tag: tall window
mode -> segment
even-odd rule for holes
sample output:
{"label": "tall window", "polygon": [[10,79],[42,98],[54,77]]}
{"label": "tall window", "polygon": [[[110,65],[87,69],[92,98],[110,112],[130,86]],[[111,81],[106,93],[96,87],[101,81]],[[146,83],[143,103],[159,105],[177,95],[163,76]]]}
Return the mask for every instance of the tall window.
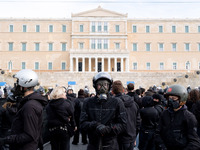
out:
{"label": "tall window", "polygon": [[26,43],[22,43],[22,51],[26,51]]}
{"label": "tall window", "polygon": [[53,32],[53,25],[49,25],[49,32]]}
{"label": "tall window", "polygon": [[198,26],[198,33],[200,33],[200,26]]}
{"label": "tall window", "polygon": [[189,33],[189,26],[185,26],[185,33]]}
{"label": "tall window", "polygon": [[102,43],[100,38],[98,41],[97,47],[98,49],[102,49]]}
{"label": "tall window", "polygon": [[172,43],[172,51],[176,51],[177,47],[176,45],[178,45],[176,43]]}
{"label": "tall window", "polygon": [[133,62],[133,70],[137,70],[137,62]]}
{"label": "tall window", "polygon": [[83,32],[84,30],[84,26],[82,25],[80,25],[80,32]]}
{"label": "tall window", "polygon": [[137,51],[137,43],[133,43],[133,51]]}
{"label": "tall window", "polygon": [[163,26],[159,26],[159,33],[163,33]]}
{"label": "tall window", "polygon": [[104,39],[104,49],[108,49],[108,40],[106,39]]}
{"label": "tall window", "polygon": [[172,26],[172,33],[176,33],[176,26]]}
{"label": "tall window", "polygon": [[198,51],[200,51],[200,43],[198,43]]}
{"label": "tall window", "polygon": [[13,42],[10,42],[8,43],[9,51],[13,51]]}
{"label": "tall window", "polygon": [[91,49],[95,49],[95,39],[92,39],[91,44]]}
{"label": "tall window", "polygon": [[175,62],[173,62],[172,67],[173,70],[177,70],[177,63]]}
{"label": "tall window", "polygon": [[150,26],[147,25],[146,28],[146,33],[150,33]]}
{"label": "tall window", "polygon": [[102,29],[101,25],[101,22],[98,22],[98,32],[101,32],[102,31],[101,27]]}
{"label": "tall window", "polygon": [[26,69],[26,62],[22,62],[21,70],[22,69]]}
{"label": "tall window", "polygon": [[36,25],[36,32],[40,32],[40,25]]}
{"label": "tall window", "polygon": [[79,49],[84,49],[84,44],[85,43],[81,42],[79,44]]}
{"label": "tall window", "polygon": [[62,25],[62,32],[66,32],[66,25]]}
{"label": "tall window", "polygon": [[23,25],[23,32],[27,32],[27,26],[25,25]]}
{"label": "tall window", "polygon": [[162,62],[160,62],[160,67],[159,65],[160,70],[164,70],[164,63]]}
{"label": "tall window", "polygon": [[48,43],[48,44],[49,49],[48,47],[49,51],[53,51],[53,43]]}
{"label": "tall window", "polygon": [[185,64],[185,69],[189,71],[190,69],[190,62],[188,60]]}
{"label": "tall window", "polygon": [[65,43],[60,44],[62,45],[62,51],[66,51],[67,44]]}
{"label": "tall window", "polygon": [[10,25],[9,28],[9,32],[13,32],[14,30],[14,29],[13,25]]}
{"label": "tall window", "polygon": [[164,49],[164,44],[163,43],[159,43],[159,51],[163,51]]}
{"label": "tall window", "polygon": [[133,33],[136,33],[137,31],[137,26],[133,25]]}
{"label": "tall window", "polygon": [[198,69],[200,69],[200,61],[198,64]]}
{"label": "tall window", "polygon": [[62,62],[61,67],[62,70],[66,70],[66,62]]}
{"label": "tall window", "polygon": [[40,49],[40,43],[35,43],[35,51],[39,51]]}
{"label": "tall window", "polygon": [[151,68],[150,62],[147,62],[146,65],[146,70],[150,70]]}
{"label": "tall window", "polygon": [[48,62],[48,70],[52,70],[53,69],[53,65],[52,62]]}
{"label": "tall window", "polygon": [[120,49],[120,43],[115,43],[115,49]]}
{"label": "tall window", "polygon": [[108,22],[104,22],[104,32],[108,32]]}
{"label": "tall window", "polygon": [[150,51],[150,43],[146,43],[146,51]]}
{"label": "tall window", "polygon": [[35,70],[39,70],[39,62],[35,62]]}
{"label": "tall window", "polygon": [[189,43],[185,43],[185,49],[186,51],[190,51],[190,44]]}
{"label": "tall window", "polygon": [[9,61],[8,64],[8,69],[10,72],[13,68],[13,66],[12,61]]}
{"label": "tall window", "polygon": [[119,25],[115,25],[115,32],[119,32]]}
{"label": "tall window", "polygon": [[95,22],[92,22],[92,32],[95,32]]}

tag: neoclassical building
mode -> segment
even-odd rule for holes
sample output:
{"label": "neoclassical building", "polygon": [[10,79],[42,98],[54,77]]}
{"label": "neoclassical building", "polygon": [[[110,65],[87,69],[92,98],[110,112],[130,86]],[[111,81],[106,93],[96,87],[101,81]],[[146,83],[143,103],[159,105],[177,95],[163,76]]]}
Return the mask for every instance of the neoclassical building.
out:
{"label": "neoclassical building", "polygon": [[115,12],[99,7],[95,9],[71,15],[71,18],[65,19],[30,19],[26,18],[20,19],[14,18],[0,19],[0,69],[10,72],[15,72],[19,70],[28,68],[40,72],[57,72],[86,73],[104,71],[114,73],[120,72],[125,73],[136,72],[140,73],[145,72],[157,72],[161,73],[170,72],[194,72],[200,69],[200,19],[134,19],[128,18],[128,14],[123,14]]}

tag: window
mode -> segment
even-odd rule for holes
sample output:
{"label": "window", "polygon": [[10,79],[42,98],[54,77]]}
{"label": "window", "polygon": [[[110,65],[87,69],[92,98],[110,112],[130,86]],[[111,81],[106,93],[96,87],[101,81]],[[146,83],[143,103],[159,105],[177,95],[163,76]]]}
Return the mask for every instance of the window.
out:
{"label": "window", "polygon": [[120,49],[120,43],[115,43],[115,49]]}
{"label": "window", "polygon": [[146,26],[146,33],[150,33],[150,26]]}
{"label": "window", "polygon": [[98,41],[97,47],[98,49],[102,49],[102,43],[100,38]]}
{"label": "window", "polygon": [[200,69],[200,61],[198,64],[198,69]]}
{"label": "window", "polygon": [[104,22],[104,32],[108,32],[108,22]]}
{"label": "window", "polygon": [[12,61],[9,61],[8,64],[8,69],[10,72],[13,68]]}
{"label": "window", "polygon": [[159,26],[159,33],[163,33],[163,26]]}
{"label": "window", "polygon": [[92,22],[92,32],[95,32],[95,22]]}
{"label": "window", "polygon": [[83,25],[80,25],[80,32],[83,32],[84,30],[84,29]]}
{"label": "window", "polygon": [[60,44],[62,45],[62,51],[66,51],[67,44],[65,43]]}
{"label": "window", "polygon": [[133,70],[137,70],[137,62],[134,62],[133,65]]}
{"label": "window", "polygon": [[189,33],[189,26],[185,26],[185,33]]}
{"label": "window", "polygon": [[162,62],[160,62],[160,67],[159,65],[160,70],[164,70],[164,63]]}
{"label": "window", "polygon": [[176,51],[176,46],[177,48],[176,44],[177,43],[172,43],[172,51]]}
{"label": "window", "polygon": [[159,51],[163,51],[164,49],[164,44],[163,43],[159,43]]}
{"label": "window", "polygon": [[35,51],[39,51],[40,49],[40,43],[35,43]]}
{"label": "window", "polygon": [[62,70],[66,70],[66,63],[64,62],[62,62],[61,67]]}
{"label": "window", "polygon": [[189,43],[185,43],[185,49],[186,51],[190,51],[190,44]]}
{"label": "window", "polygon": [[52,62],[48,62],[48,70],[52,70],[53,69]]}
{"label": "window", "polygon": [[172,33],[176,33],[176,26],[172,26]]}
{"label": "window", "polygon": [[39,70],[39,62],[35,62],[35,70]]}
{"label": "window", "polygon": [[53,25],[49,25],[49,32],[53,32]]}
{"label": "window", "polygon": [[200,26],[198,26],[198,33],[200,33]]}
{"label": "window", "polygon": [[98,22],[98,32],[101,32],[102,28],[101,30],[101,22]]}
{"label": "window", "polygon": [[27,26],[25,25],[23,25],[23,32],[27,32]]}
{"label": "window", "polygon": [[91,44],[91,49],[95,49],[95,41],[96,40],[92,39]]}
{"label": "window", "polygon": [[115,32],[119,32],[119,25],[115,25]]}
{"label": "window", "polygon": [[137,26],[133,25],[133,33],[136,33],[137,31]]}
{"label": "window", "polygon": [[78,62],[78,71],[81,72],[82,70],[82,62]]}
{"label": "window", "polygon": [[26,69],[26,64],[27,63],[23,62],[22,63],[21,69]]}
{"label": "window", "polygon": [[198,43],[198,51],[200,51],[200,43]]}
{"label": "window", "polygon": [[13,25],[10,25],[9,28],[9,32],[13,32],[14,30],[14,29]]}
{"label": "window", "polygon": [[26,43],[22,43],[22,51],[26,51]]}
{"label": "window", "polygon": [[66,25],[62,25],[62,32],[66,32]]}
{"label": "window", "polygon": [[53,43],[48,43],[48,49],[49,51],[53,51]]}
{"label": "window", "polygon": [[40,25],[36,25],[36,32],[40,32]]}
{"label": "window", "polygon": [[189,71],[190,69],[190,62],[188,60],[185,65],[185,69]]}
{"label": "window", "polygon": [[146,43],[146,51],[150,51],[150,43]]}
{"label": "window", "polygon": [[133,43],[133,51],[137,51],[137,43]]}
{"label": "window", "polygon": [[146,65],[146,69],[149,70],[151,69],[150,62],[147,62]]}
{"label": "window", "polygon": [[172,67],[173,70],[177,70],[177,63],[175,62],[173,62]]}
{"label": "window", "polygon": [[104,49],[108,49],[108,40],[106,39],[104,39]]}
{"label": "window", "polygon": [[9,47],[9,51],[13,51],[13,42],[9,42],[8,45]]}
{"label": "window", "polygon": [[84,49],[84,44],[85,43],[81,42],[79,44],[79,49]]}

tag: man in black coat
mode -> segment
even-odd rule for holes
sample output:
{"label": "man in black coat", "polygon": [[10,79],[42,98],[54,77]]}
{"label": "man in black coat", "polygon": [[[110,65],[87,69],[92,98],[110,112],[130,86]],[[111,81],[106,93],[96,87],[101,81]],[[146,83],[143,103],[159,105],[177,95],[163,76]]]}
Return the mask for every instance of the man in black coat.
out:
{"label": "man in black coat", "polygon": [[121,81],[117,80],[118,81],[114,81],[112,85],[112,94],[116,97],[120,98],[123,102],[125,106],[126,110],[127,118],[127,123],[126,130],[122,133],[118,135],[118,139],[119,145],[120,150],[133,150],[134,146],[135,146],[135,142],[138,131],[139,133],[140,125],[140,121],[141,121],[140,117],[139,108],[137,104],[135,102],[133,98],[128,95],[121,94],[123,93],[123,86]]}
{"label": "man in black coat", "polygon": [[2,145],[5,143],[10,144],[10,150],[36,150],[41,143],[40,143],[42,138],[41,135],[42,126],[42,122],[43,106],[47,104],[47,100],[38,93],[34,92],[34,88],[38,83],[38,77],[36,73],[31,70],[26,69],[18,72],[15,76],[16,79],[17,77],[17,83],[15,84],[16,86],[14,91],[14,95],[23,96],[23,98],[20,103],[17,114],[16,114],[12,124],[11,131],[11,135],[0,139],[0,145]]}
{"label": "man in black coat", "polygon": [[117,141],[117,136],[125,130],[127,117],[125,108],[123,103],[121,99],[114,97],[110,96],[109,91],[111,87],[112,83],[112,79],[110,75],[109,74],[104,72],[101,72],[94,76],[93,81],[93,87],[95,88],[96,92],[96,96],[88,99],[84,102],[83,107],[81,114],[80,120],[81,130],[86,130],[88,133],[89,143],[87,149],[88,150],[96,150],[100,149],[107,150],[117,150],[119,149]]}

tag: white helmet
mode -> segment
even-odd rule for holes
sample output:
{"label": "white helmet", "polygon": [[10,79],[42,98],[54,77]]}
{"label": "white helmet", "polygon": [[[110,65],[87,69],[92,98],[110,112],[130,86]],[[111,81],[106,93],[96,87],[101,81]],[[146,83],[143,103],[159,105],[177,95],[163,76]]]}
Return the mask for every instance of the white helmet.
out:
{"label": "white helmet", "polygon": [[18,84],[23,87],[33,87],[37,85],[38,83],[38,78],[37,74],[33,71],[29,69],[26,69],[22,70],[16,73],[14,77],[18,79]]}

